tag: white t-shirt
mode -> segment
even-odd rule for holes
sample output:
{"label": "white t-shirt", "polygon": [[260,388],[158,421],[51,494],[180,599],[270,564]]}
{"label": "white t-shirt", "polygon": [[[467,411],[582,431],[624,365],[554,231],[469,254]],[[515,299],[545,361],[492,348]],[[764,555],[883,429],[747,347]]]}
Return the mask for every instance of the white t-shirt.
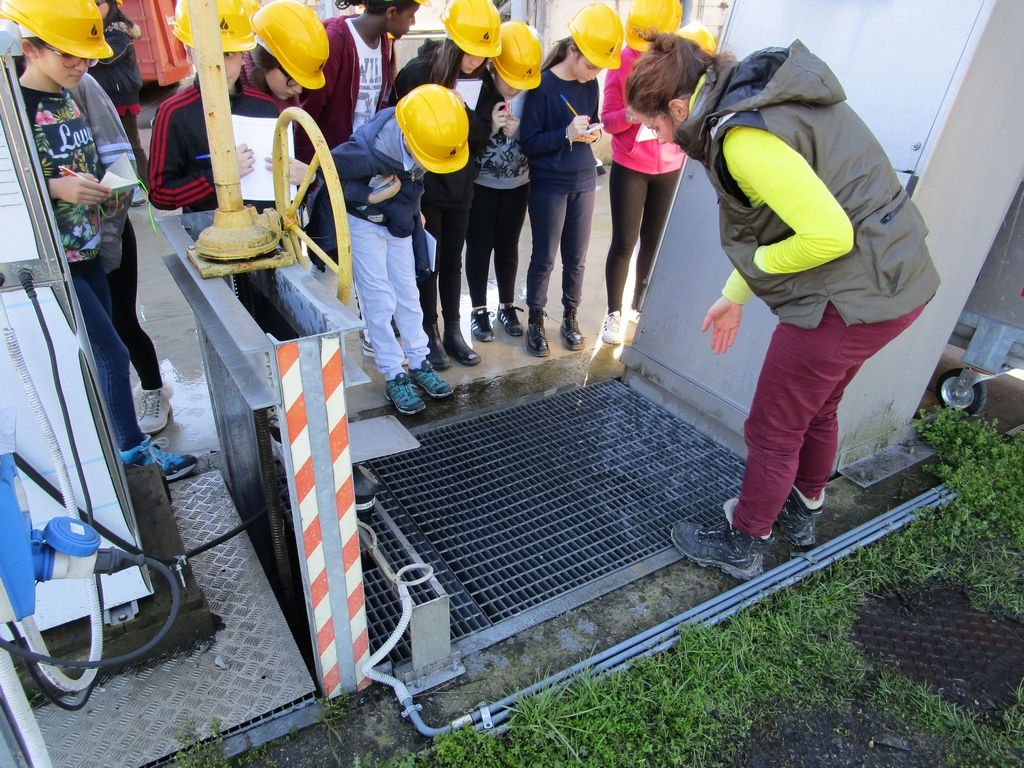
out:
{"label": "white t-shirt", "polygon": [[353,124],[353,130],[357,129],[374,116],[377,110],[383,84],[382,61],[381,48],[379,42],[376,49],[368,47],[350,19],[346,20],[356,44],[359,64],[359,93],[355,108]]}

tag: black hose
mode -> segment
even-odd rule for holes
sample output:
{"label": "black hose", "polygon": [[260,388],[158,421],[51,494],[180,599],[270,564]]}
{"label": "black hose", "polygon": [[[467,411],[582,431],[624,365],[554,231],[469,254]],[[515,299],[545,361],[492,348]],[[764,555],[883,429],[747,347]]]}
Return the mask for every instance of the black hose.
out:
{"label": "black hose", "polygon": [[145,558],[145,564],[159,572],[169,584],[172,592],[172,605],[167,619],[157,635],[139,649],[117,657],[92,661],[81,661],[55,658],[28,650],[15,643],[0,639],[0,648],[17,657],[29,661],[69,669],[98,669],[123,666],[138,660],[154,649],[167,635],[176,619],[180,609],[181,593],[177,580],[166,565],[151,558]]}
{"label": "black hose", "polygon": [[[199,546],[174,557],[159,557],[140,549],[130,542],[126,541],[97,521],[93,521],[91,525],[99,534],[115,545],[135,555],[141,555],[163,563],[169,567],[177,566],[181,558],[190,559],[220,545],[247,529],[266,513],[266,508],[263,508],[230,530]],[[57,502],[63,504],[61,492],[19,454],[15,452],[14,457],[17,468],[42,490]]]}
{"label": "black hose", "polygon": [[[68,711],[80,711],[88,702],[96,683],[95,678],[84,691],[79,692],[77,700],[69,702],[63,699],[58,691],[52,688],[48,682],[41,675],[35,663],[26,663],[27,668],[37,688],[48,701],[58,708]],[[7,626],[13,638],[19,638],[20,634],[17,629],[17,625],[13,622],[8,622]],[[26,642],[23,638],[20,646],[24,648]]]}

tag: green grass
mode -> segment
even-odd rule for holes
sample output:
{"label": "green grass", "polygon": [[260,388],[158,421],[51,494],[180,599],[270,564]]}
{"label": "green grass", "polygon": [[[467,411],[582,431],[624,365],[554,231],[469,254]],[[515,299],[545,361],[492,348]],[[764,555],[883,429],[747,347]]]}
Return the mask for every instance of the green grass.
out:
{"label": "green grass", "polygon": [[908,527],[820,572],[716,627],[684,627],[675,649],[638,662],[627,671],[594,678],[586,677],[522,701],[505,734],[496,738],[465,729],[439,739],[415,764],[435,768],[565,766],[730,766],[738,745],[772,711],[804,712],[839,711],[857,702],[936,738],[949,765],[1019,765],[1024,751],[1024,700],[1000,715],[979,715],[960,709],[924,687],[883,668],[876,670],[851,641],[851,627],[864,601],[873,596],[905,593],[924,585],[964,590],[977,607],[1024,616],[1024,437],[1003,438],[992,424],[965,419],[959,411],[947,411],[920,425],[923,437],[940,452],[935,474],[958,494],[956,501],[923,513]]}

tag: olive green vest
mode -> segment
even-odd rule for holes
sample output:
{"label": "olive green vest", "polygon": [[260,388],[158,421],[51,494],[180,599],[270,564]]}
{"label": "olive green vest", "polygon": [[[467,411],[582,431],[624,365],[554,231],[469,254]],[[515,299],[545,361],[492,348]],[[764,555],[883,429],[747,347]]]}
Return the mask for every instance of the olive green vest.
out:
{"label": "olive green vest", "polygon": [[[847,324],[875,323],[901,317],[932,299],[940,282],[925,243],[927,228],[918,209],[902,187],[881,145],[857,114],[845,102],[845,93],[828,67],[797,41],[788,49],[769,49],[732,64],[699,93],[692,114],[676,134],[698,151],[719,198],[721,240],[724,250],[753,292],[768,304],[782,322],[805,328],[817,327],[830,301]],[[773,275],[762,271],[752,262],[756,247],[781,241],[794,233],[768,205],[752,206],[729,174],[721,147],[728,130],[741,124],[769,131],[802,155],[846,212],[854,229],[854,248],[844,256],[800,273]]]}

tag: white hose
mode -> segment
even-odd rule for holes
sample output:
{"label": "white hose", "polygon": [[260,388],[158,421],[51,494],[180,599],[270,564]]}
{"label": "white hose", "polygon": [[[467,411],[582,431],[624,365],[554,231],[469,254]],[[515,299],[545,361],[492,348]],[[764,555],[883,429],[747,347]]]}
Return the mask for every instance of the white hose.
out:
{"label": "white hose", "polygon": [[[373,668],[384,659],[401,639],[411,619],[412,603],[409,587],[429,580],[433,575],[432,566],[422,563],[416,563],[400,568],[395,577],[395,582],[398,588],[402,607],[402,614],[397,626],[383,646],[364,663],[362,670],[363,674],[370,679],[392,687],[400,703],[404,705],[412,700],[412,696],[405,684],[392,675],[377,671]],[[424,570],[426,575],[414,580],[406,581],[402,578],[406,573],[415,570]]]}
{"label": "white hose", "polygon": [[7,653],[0,653],[0,688],[24,746],[32,768],[53,768],[41,733],[10,657]]}
{"label": "white hose", "polygon": [[[8,318],[1,294],[0,297],[0,311],[4,325],[3,332],[11,360],[42,434],[58,477],[65,508],[68,515],[78,521],[80,517],[74,491],[58,440],[23,357],[15,331]],[[89,661],[96,661],[102,657],[103,633],[102,612],[95,580],[87,579],[86,584],[90,613],[90,642]],[[95,678],[98,670],[87,670],[79,679],[72,679],[52,667],[40,665],[41,672],[53,685],[70,692],[78,692],[85,689]],[[45,644],[32,619],[30,628],[22,633],[30,644],[37,642],[38,647],[32,647],[33,651],[48,655]],[[36,640],[30,637],[33,628]]]}
{"label": "white hose", "polygon": [[[86,689],[96,677],[98,670],[94,669],[87,670],[77,679],[68,677],[58,668],[40,663],[37,668],[51,684],[67,692],[77,693]],[[33,652],[44,655],[50,655],[44,640],[32,615],[30,615],[15,623],[19,632]],[[93,639],[98,635],[102,638],[102,625],[99,632],[93,631]],[[88,583],[95,589],[93,582],[89,578]],[[94,661],[97,660],[90,656],[90,661]]]}

